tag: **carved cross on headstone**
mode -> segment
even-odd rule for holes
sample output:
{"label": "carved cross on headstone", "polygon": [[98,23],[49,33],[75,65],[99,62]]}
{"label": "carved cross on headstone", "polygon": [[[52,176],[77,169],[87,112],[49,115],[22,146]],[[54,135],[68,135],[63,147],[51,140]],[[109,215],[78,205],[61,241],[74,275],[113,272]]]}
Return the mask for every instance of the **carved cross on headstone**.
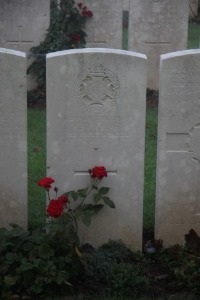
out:
{"label": "carved cross on headstone", "polygon": [[196,180],[196,212],[198,212],[194,215],[200,215],[200,124],[198,124],[193,126],[189,133],[167,133],[167,151],[168,153],[172,152],[185,153],[191,159],[196,162],[196,175],[197,173]]}
{"label": "carved cross on headstone", "polygon": [[[90,175],[89,172],[89,170],[74,170],[75,176],[82,176],[85,175],[83,176],[87,175],[86,176]],[[113,176],[117,175],[117,170],[107,170],[107,172],[108,176],[112,175]]]}
{"label": "carved cross on headstone", "polygon": [[18,3],[17,12],[18,10],[18,19],[16,22],[17,31],[16,36],[10,39],[8,35],[7,42],[8,47],[10,47],[14,46],[14,48],[19,48],[16,50],[23,50],[25,49],[20,49],[20,45],[22,47],[24,46],[29,49],[30,49],[34,42],[31,38],[25,39],[24,40],[23,34],[25,25],[26,26],[23,21],[23,15],[22,17],[21,7],[23,7],[22,2],[22,0],[19,0]]}

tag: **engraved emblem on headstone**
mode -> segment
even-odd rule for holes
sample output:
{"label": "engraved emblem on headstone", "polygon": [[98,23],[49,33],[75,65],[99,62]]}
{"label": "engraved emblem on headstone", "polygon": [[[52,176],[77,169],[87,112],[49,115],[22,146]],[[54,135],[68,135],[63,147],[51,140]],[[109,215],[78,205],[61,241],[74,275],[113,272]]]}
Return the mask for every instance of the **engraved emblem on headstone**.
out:
{"label": "engraved emblem on headstone", "polygon": [[98,112],[102,110],[111,106],[117,101],[119,92],[119,81],[116,75],[111,71],[101,64],[93,64],[92,66],[82,71],[77,78],[75,89],[75,94],[77,99],[79,103],[88,109],[93,110],[93,109]]}
{"label": "engraved emblem on headstone", "polygon": [[168,132],[168,140],[170,147],[171,148],[167,151],[170,152],[179,152],[186,153],[186,155],[189,155],[189,158],[196,162],[196,211],[195,215],[199,215],[200,213],[200,196],[199,192],[200,180],[200,146],[199,148],[200,142],[200,123],[199,123],[195,125],[194,125],[189,132],[190,133],[177,133],[169,134]]}
{"label": "engraved emblem on headstone", "polygon": [[199,164],[200,160],[200,146],[199,148],[200,142],[200,124],[197,124],[191,129],[189,133],[189,137],[186,143],[188,149],[190,154],[191,154],[192,158],[198,161]]}

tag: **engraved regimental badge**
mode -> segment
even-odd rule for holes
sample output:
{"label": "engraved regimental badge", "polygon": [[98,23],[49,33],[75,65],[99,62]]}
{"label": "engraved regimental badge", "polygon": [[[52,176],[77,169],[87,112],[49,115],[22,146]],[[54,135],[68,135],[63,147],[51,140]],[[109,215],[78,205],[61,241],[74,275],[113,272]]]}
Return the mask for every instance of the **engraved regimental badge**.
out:
{"label": "engraved regimental badge", "polygon": [[119,81],[116,75],[108,69],[101,64],[93,64],[92,66],[87,68],[82,71],[77,78],[76,82],[75,91],[75,95],[78,102],[87,109],[97,113],[105,110],[110,108],[118,99],[119,89]]}

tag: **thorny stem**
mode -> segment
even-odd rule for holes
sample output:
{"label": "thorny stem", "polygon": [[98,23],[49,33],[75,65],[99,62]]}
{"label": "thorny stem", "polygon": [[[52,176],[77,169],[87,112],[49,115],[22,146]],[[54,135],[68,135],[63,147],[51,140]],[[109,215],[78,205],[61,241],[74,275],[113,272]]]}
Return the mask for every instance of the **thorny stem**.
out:
{"label": "thorny stem", "polygon": [[50,201],[50,196],[49,189],[47,189],[48,200],[50,204],[51,199]]}
{"label": "thorny stem", "polygon": [[79,206],[83,206],[82,205],[85,200],[89,195],[92,191],[92,190],[96,189],[93,187],[97,187],[99,185],[100,181],[101,180],[97,180],[95,181],[94,179],[94,183],[93,185],[93,181],[91,178],[91,187],[84,198],[83,199],[80,203]]}
{"label": "thorny stem", "polygon": [[75,231],[77,235],[78,230],[78,226],[77,219],[75,214],[73,214],[73,210],[71,208],[70,202],[68,202],[69,210],[70,210],[69,214],[71,218],[74,223],[75,227]]}
{"label": "thorny stem", "polygon": [[[94,179],[94,184],[92,179],[91,178],[91,189],[90,187],[87,193],[83,199],[78,206],[79,207],[81,207],[83,204],[85,200],[89,195],[92,191],[93,189],[94,191],[94,186],[97,187],[99,185],[100,181],[101,180],[97,180],[95,181]],[[71,208],[69,201],[68,203],[70,211],[70,216],[75,225],[75,230],[77,234],[78,231],[78,224],[76,215]]]}

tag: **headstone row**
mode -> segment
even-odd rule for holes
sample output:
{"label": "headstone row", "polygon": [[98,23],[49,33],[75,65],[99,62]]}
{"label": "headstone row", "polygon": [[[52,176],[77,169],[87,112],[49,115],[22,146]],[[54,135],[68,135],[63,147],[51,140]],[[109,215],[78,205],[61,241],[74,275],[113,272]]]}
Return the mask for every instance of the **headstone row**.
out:
{"label": "headstone row", "polygon": [[[48,175],[54,178],[59,184],[61,193],[70,190],[85,187],[89,181],[88,169],[96,165],[104,165],[109,172],[105,182],[111,189],[110,196],[117,206],[115,210],[105,208],[95,218],[89,230],[82,226],[80,232],[80,241],[98,246],[110,239],[121,239],[130,247],[137,250],[142,249],[144,162],[146,79],[147,60],[144,54],[110,49],[86,49],[65,51],[48,54],[47,59],[47,155]],[[200,201],[199,197],[200,167],[200,104],[199,100],[200,96],[200,50],[189,50],[161,55],[157,169],[157,184],[155,237],[163,239],[165,245],[183,243],[184,235],[191,228],[200,233]],[[26,80],[26,58],[24,53],[0,48],[1,84],[0,134],[1,140],[0,163],[2,170],[0,177],[0,226],[6,226],[11,222],[27,227],[27,167]]]}

